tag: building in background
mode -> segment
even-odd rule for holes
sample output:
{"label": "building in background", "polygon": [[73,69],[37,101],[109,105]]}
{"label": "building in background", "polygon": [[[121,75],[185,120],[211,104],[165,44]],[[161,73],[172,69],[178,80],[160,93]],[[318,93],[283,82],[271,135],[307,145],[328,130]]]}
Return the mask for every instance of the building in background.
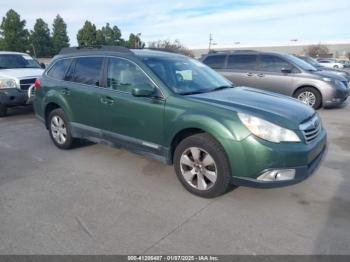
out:
{"label": "building in background", "polygon": [[[350,40],[338,41],[332,41],[312,42],[300,41],[296,39],[292,39],[289,43],[279,44],[263,44],[261,45],[247,44],[236,42],[231,45],[220,45],[219,43],[213,47],[211,51],[221,51],[248,50],[269,51],[284,52],[293,54],[304,55],[308,47],[312,45],[317,45],[319,44],[327,46],[329,50],[327,57],[330,57],[342,59],[348,59],[347,54],[350,53]],[[194,53],[196,58],[199,58],[203,55],[208,53],[208,48],[194,48],[190,50]]]}

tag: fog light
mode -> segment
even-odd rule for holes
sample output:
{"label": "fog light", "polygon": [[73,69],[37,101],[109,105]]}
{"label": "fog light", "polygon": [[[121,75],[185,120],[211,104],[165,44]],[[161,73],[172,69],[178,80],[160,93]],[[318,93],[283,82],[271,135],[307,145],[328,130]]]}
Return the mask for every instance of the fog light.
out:
{"label": "fog light", "polygon": [[341,98],[334,98],[333,97],[332,102],[341,102]]}
{"label": "fog light", "polygon": [[295,175],[295,169],[282,169],[280,170],[269,170],[264,173],[257,178],[257,180],[268,181],[277,181],[290,180],[294,179]]}

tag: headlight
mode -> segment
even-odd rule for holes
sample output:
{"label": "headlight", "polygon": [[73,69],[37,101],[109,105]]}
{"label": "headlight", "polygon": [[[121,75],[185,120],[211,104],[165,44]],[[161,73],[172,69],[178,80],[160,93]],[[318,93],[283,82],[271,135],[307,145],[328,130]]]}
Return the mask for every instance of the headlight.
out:
{"label": "headlight", "polygon": [[282,142],[300,142],[300,139],[294,131],[284,128],[262,119],[257,117],[242,113],[238,113],[238,116],[242,122],[247,128],[253,134],[258,137],[268,141],[277,143]]}
{"label": "headlight", "polygon": [[14,79],[7,79],[3,78],[2,80],[0,77],[0,89],[11,88],[17,88],[17,85]]}
{"label": "headlight", "polygon": [[332,79],[327,77],[323,77],[322,80],[327,82],[331,82],[332,80]]}

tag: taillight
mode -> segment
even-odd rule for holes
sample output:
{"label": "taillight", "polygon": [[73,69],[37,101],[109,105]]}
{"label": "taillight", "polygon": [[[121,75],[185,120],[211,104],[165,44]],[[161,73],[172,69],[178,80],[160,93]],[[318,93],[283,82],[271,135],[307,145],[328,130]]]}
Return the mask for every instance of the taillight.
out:
{"label": "taillight", "polygon": [[36,90],[41,88],[41,83],[40,79],[36,79],[34,85],[34,86]]}

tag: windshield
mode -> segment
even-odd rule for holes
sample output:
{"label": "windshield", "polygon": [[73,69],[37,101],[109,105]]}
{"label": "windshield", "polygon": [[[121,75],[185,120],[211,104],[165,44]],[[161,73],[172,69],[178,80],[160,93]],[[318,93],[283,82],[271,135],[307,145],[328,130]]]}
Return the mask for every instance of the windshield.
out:
{"label": "windshield", "polygon": [[287,55],[288,59],[293,63],[302,69],[308,71],[318,71],[314,66],[297,57],[296,57],[293,55]]}
{"label": "windshield", "polygon": [[24,68],[40,68],[40,67],[39,63],[34,60],[31,56],[23,54],[1,54],[0,57],[0,69],[5,69]]}
{"label": "windshield", "polygon": [[317,62],[318,61],[310,57],[306,56],[304,57],[300,57],[300,58],[310,64],[315,67],[320,67],[321,65]]}
{"label": "windshield", "polygon": [[172,90],[176,93],[184,95],[209,92],[225,88],[229,88],[232,87],[232,83],[205,65],[193,59],[179,56],[180,57],[143,57],[142,59],[159,78]]}

